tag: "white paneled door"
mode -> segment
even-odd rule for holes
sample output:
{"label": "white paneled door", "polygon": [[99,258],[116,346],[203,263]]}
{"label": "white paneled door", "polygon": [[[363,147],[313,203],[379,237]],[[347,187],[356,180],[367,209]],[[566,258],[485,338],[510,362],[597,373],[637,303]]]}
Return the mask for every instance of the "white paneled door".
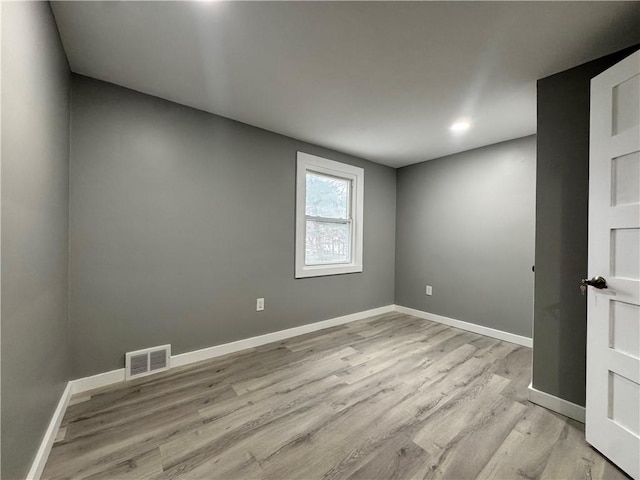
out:
{"label": "white paneled door", "polygon": [[588,285],[587,388],[586,411],[586,440],[633,478],[640,479],[640,52],[636,52],[593,79],[591,85],[589,220],[589,279],[582,281]]}

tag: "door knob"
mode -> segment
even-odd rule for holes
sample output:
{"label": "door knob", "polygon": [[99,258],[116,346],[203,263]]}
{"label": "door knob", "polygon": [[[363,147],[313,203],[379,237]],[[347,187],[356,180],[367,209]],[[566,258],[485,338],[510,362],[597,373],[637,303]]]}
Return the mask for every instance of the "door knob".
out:
{"label": "door knob", "polygon": [[601,276],[596,276],[591,279],[582,279],[581,282],[581,287],[591,286],[598,289],[606,289],[608,288],[606,280]]}

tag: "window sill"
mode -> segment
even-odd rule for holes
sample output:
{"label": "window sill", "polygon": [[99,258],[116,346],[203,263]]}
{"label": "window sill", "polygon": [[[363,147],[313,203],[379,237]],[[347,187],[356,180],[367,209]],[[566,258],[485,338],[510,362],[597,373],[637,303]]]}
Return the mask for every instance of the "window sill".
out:
{"label": "window sill", "polygon": [[358,273],[363,271],[363,266],[356,264],[348,264],[344,265],[322,265],[312,266],[296,267],[295,278],[304,278],[324,276],[338,275],[352,273]]}

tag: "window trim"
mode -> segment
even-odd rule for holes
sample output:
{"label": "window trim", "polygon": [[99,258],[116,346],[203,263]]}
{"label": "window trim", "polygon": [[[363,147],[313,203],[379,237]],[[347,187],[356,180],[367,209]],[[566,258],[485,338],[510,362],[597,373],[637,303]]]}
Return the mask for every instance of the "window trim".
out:
{"label": "window trim", "polygon": [[[303,278],[363,272],[363,217],[364,195],[364,169],[298,151],[297,156],[296,187],[296,227],[295,250],[295,278]],[[333,176],[339,178],[351,180],[350,198],[351,228],[351,263],[344,263],[309,265],[305,265],[306,229],[306,175],[307,171]]]}

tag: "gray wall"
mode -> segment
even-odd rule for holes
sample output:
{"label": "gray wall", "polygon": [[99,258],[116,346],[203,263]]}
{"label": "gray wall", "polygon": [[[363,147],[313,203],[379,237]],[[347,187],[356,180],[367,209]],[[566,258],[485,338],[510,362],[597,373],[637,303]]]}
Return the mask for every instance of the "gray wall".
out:
{"label": "gray wall", "polygon": [[[535,137],[531,136],[401,168],[397,172],[396,304],[524,336],[531,337],[532,325],[534,236],[535,172]],[[424,295],[426,284],[433,285],[433,296]]]}
{"label": "gray wall", "polygon": [[2,324],[2,422],[1,427],[2,479],[24,478],[71,372],[68,330],[67,280],[69,119],[69,69],[48,2],[4,2],[2,6],[2,182],[1,190]]}
{"label": "gray wall", "polygon": [[580,294],[579,282],[587,273],[589,127],[590,79],[638,49],[634,47],[582,65],[538,81],[536,224],[534,336],[533,365],[533,387],[537,389],[580,405],[585,405],[586,357],[586,298]]}
{"label": "gray wall", "polygon": [[[395,170],[113,85],[74,75],[72,82],[72,130],[70,178],[70,305],[76,377],[122,368],[124,352],[170,342],[176,354],[390,304],[394,301]],[[365,168],[364,273],[294,280],[295,151],[299,150]],[[265,312],[255,312],[256,297],[265,297]]]}

